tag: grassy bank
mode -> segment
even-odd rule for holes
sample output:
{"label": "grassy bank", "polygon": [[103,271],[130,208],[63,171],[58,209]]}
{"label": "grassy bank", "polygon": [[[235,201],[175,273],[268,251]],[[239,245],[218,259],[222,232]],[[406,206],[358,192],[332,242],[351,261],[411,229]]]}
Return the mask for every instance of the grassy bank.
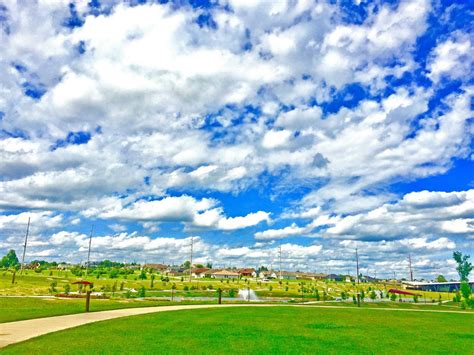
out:
{"label": "grassy bank", "polygon": [[[269,307],[264,308],[210,309],[159,313],[118,319],[91,324],[47,335],[8,347],[2,353],[7,354],[48,353],[62,354],[81,353],[213,353],[285,353],[299,354],[306,353],[388,353],[396,349],[397,353],[450,353],[471,354],[474,350],[474,336],[472,330],[474,314],[446,314],[364,310],[347,308],[335,309],[326,309],[311,307]],[[86,344],[80,339],[87,339],[86,347],[70,345],[79,339],[79,344]]]}

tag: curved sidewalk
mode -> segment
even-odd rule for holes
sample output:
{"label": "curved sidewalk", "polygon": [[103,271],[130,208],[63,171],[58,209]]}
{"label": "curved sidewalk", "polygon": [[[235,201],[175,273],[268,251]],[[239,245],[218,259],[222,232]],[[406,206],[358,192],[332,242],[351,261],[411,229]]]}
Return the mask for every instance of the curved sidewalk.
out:
{"label": "curved sidewalk", "polygon": [[389,308],[363,308],[332,306],[300,305],[296,304],[292,305],[262,304],[209,304],[207,305],[185,305],[165,306],[133,308],[74,314],[33,319],[4,323],[0,323],[0,348],[46,334],[79,326],[95,322],[123,317],[160,312],[194,309],[216,308],[237,307],[276,307],[280,306],[287,307],[304,307],[313,308],[348,309],[390,311],[446,313],[469,314],[474,315],[474,312],[469,312],[445,310],[427,310],[411,309]]}
{"label": "curved sidewalk", "polygon": [[104,311],[74,314],[26,320],[4,323],[0,323],[0,348],[16,343],[49,333],[67,329],[90,323],[117,318],[151,313],[191,309],[233,307],[246,307],[253,306],[257,307],[268,306],[273,306],[268,304],[251,304],[247,305],[237,304],[224,304],[222,305],[214,304],[208,305],[187,305],[165,306],[133,308]]}

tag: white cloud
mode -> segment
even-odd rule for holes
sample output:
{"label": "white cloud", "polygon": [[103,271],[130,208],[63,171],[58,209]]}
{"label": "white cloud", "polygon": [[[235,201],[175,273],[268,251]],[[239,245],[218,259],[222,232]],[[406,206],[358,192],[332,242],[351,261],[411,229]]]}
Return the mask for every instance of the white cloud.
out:
{"label": "white cloud", "polygon": [[298,227],[294,222],[293,224],[287,227],[280,229],[270,229],[260,232],[255,233],[255,239],[260,240],[269,240],[282,239],[291,236],[296,236],[304,234],[308,232],[307,228],[302,227]]}
{"label": "white cloud", "polygon": [[470,38],[468,34],[457,33],[446,41],[439,43],[433,51],[432,55],[427,67],[429,71],[429,77],[436,83],[444,76],[453,79],[462,79],[470,77],[472,65],[472,59],[474,55]]}

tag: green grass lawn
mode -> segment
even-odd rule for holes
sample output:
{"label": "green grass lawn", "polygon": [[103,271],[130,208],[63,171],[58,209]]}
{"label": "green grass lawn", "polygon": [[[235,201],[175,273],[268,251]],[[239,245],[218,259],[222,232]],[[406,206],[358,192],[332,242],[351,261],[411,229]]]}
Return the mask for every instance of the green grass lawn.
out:
{"label": "green grass lawn", "polygon": [[[70,314],[79,313],[84,312],[85,304],[85,299],[36,298],[20,297],[9,298],[0,296],[0,323],[21,320]],[[183,305],[188,304],[197,304],[216,303],[216,301],[191,301],[175,302],[147,299],[92,299],[90,308],[91,312],[98,311],[126,308],[159,306],[177,304]],[[459,305],[416,304],[393,302],[376,303],[372,302],[363,302],[361,308],[393,308],[416,309],[449,310],[453,310],[460,311]],[[322,305],[348,307],[357,307],[351,302],[328,302],[326,303],[319,303],[315,306]],[[474,309],[470,309],[463,312],[474,312]]]}
{"label": "green grass lawn", "polygon": [[474,350],[474,316],[470,314],[451,314],[381,311],[366,309],[326,309],[311,307],[269,307],[263,308],[205,309],[158,313],[124,318],[91,324],[47,335],[5,348],[2,354],[51,353],[57,354],[88,353],[242,353],[248,354],[269,353],[393,353],[449,353],[472,354]]}
{"label": "green grass lawn", "polygon": [[[85,299],[70,299],[38,298],[4,298],[0,297],[0,323],[29,319],[36,318],[78,313],[84,312],[85,304]],[[90,311],[99,311],[115,309],[169,305],[176,304],[186,304],[184,301],[179,303],[166,301],[140,300],[127,299],[115,300],[98,300],[92,299]],[[198,302],[201,304],[206,302]]]}

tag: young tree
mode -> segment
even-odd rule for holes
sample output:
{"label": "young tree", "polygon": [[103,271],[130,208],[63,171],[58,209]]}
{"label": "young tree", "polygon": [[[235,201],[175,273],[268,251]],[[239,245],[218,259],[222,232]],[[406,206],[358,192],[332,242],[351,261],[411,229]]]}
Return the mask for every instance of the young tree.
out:
{"label": "young tree", "polygon": [[141,280],[146,280],[147,278],[145,271],[145,270],[142,269],[140,274],[139,277]]}
{"label": "young tree", "polygon": [[460,252],[456,250],[453,254],[454,259],[458,265],[456,269],[460,277],[460,281],[462,282],[466,282],[468,281],[468,277],[473,268],[472,264],[468,261],[470,257],[469,255],[464,255]]}
{"label": "young tree", "polygon": [[0,267],[6,267],[4,268],[13,267],[19,265],[19,261],[16,254],[15,250],[11,249],[10,249],[6,255],[0,260]]}
{"label": "young tree", "polygon": [[153,288],[154,286],[155,274],[152,274],[150,278],[151,279],[150,288]]}
{"label": "young tree", "polygon": [[374,290],[372,290],[370,294],[370,299],[371,297],[372,301],[375,301],[376,297],[377,297],[376,294]]}
{"label": "young tree", "polygon": [[146,290],[144,286],[141,286],[138,291],[138,297],[143,297],[141,298],[145,297],[146,293]]}
{"label": "young tree", "polygon": [[438,277],[436,279],[437,282],[447,282],[447,279],[442,275],[438,275]]}

